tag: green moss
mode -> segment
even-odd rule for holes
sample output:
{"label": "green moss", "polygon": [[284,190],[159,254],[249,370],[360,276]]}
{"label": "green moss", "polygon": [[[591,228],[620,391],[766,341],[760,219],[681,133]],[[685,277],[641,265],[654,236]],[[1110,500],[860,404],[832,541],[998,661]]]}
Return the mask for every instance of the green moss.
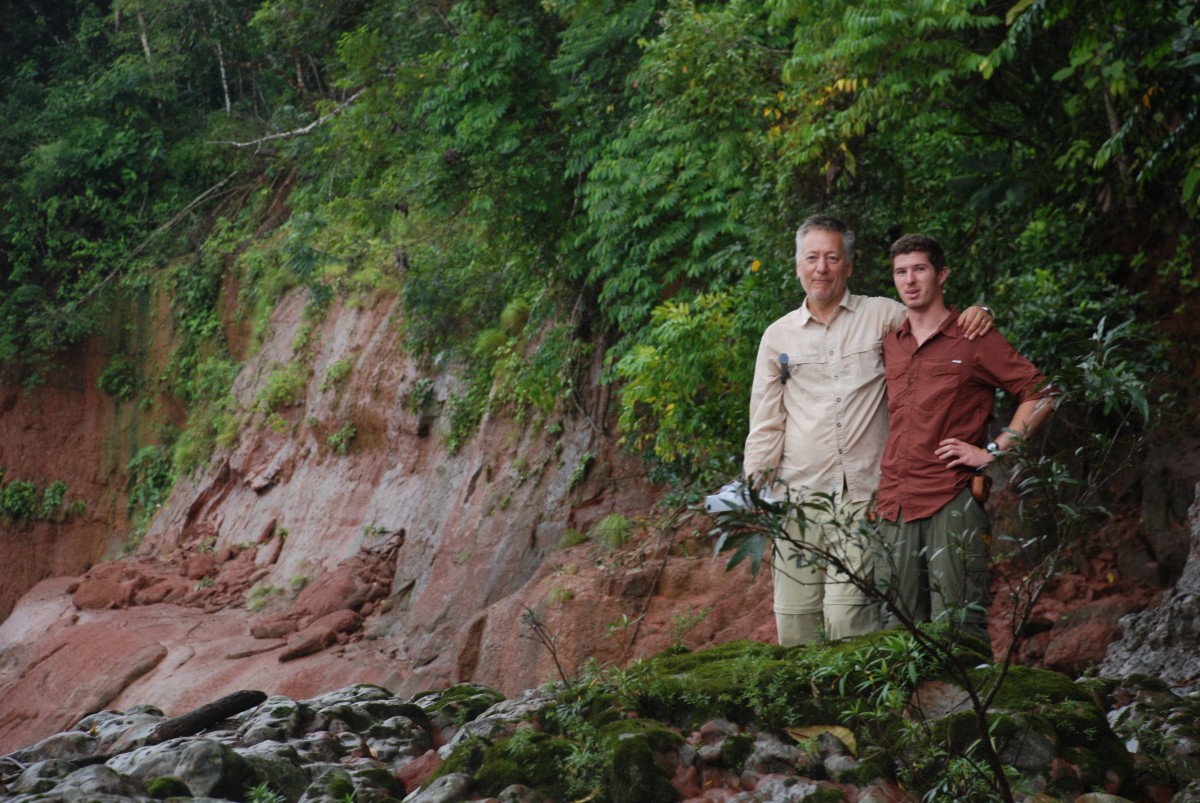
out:
{"label": "green moss", "polygon": [[504,700],[503,694],[492,689],[472,684],[460,684],[451,687],[440,693],[436,702],[431,705],[429,710],[443,713],[459,724],[473,720],[493,705]]}
{"label": "green moss", "polygon": [[489,796],[496,796],[504,789],[515,784],[523,784],[527,786],[522,768],[515,760],[504,756],[490,755],[484,762],[474,777],[475,787],[482,793]]}
{"label": "green moss", "polygon": [[565,766],[575,749],[569,741],[527,728],[518,731],[516,735],[492,746],[485,751],[481,767],[474,777],[477,790],[486,796],[497,796],[506,788],[514,784],[521,784],[538,790],[555,800],[570,799],[568,773]]}
{"label": "green moss", "polygon": [[600,738],[608,740],[625,740],[634,738],[644,740],[653,751],[665,752],[680,746],[684,741],[682,736],[656,720],[640,718],[621,718],[599,728]]}
{"label": "green moss", "polygon": [[192,797],[191,791],[181,779],[175,776],[162,776],[151,779],[146,785],[147,792],[152,798],[163,800],[174,797]]}
{"label": "green moss", "polygon": [[646,662],[646,676],[631,694],[640,713],[681,726],[696,726],[709,719],[723,718],[741,722],[755,715],[768,724],[782,724],[782,720],[790,718],[789,711],[811,697],[807,683],[809,672],[803,659],[804,653],[757,642],[737,641],[699,652],[669,651]]}
{"label": "green moss", "polygon": [[729,735],[723,742],[721,754],[723,761],[729,766],[740,772],[745,761],[751,753],[753,748],[754,738],[751,733],[737,733]]}
{"label": "green moss", "polygon": [[[1093,700],[1089,690],[1081,687],[1068,677],[1056,672],[1021,666],[1011,666],[1002,686],[993,703],[994,708],[1018,711],[1027,710],[1039,703],[1069,700],[1087,702]],[[974,670],[969,673],[973,684],[978,688],[985,688],[996,670],[990,669]]]}
{"label": "green moss", "polygon": [[622,732],[610,734],[603,742],[605,757],[604,785],[607,792],[606,799],[615,803],[669,803],[680,799],[679,793],[671,783],[666,770],[657,764],[650,740],[633,733]]}
{"label": "green moss", "polygon": [[842,790],[836,787],[830,786],[822,786],[815,791],[805,796],[804,799],[805,803],[843,803],[846,799],[846,793]]}

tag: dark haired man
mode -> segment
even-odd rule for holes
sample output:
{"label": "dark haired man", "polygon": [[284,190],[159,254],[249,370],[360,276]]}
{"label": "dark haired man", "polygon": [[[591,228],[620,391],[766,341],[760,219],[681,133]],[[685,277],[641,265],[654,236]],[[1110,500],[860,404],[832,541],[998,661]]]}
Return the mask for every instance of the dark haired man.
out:
{"label": "dark haired man", "polygon": [[[750,401],[750,430],[745,444],[743,472],[752,481],[774,480],[773,494],[798,500],[806,494],[826,494],[839,506],[842,518],[864,515],[878,484],[880,458],[886,437],[886,414],[881,344],[884,336],[905,321],[905,307],[889,299],[854,295],[847,288],[854,262],[854,233],[843,222],[826,215],[813,215],[803,222],[796,233],[796,273],[807,295],[800,307],[768,326],[760,341]],[[844,576],[813,557],[813,552],[780,542],[773,564],[774,606],[779,644],[792,645],[813,641],[821,630],[831,639],[870,632],[880,627],[878,608]],[[870,578],[869,560],[857,543],[850,543],[838,526],[810,519],[803,533],[794,520],[788,530],[791,538],[843,561],[857,576]],[[992,317],[982,308],[974,307],[963,313],[963,321],[973,318],[972,336],[989,331]]]}
{"label": "dark haired man", "polygon": [[[949,274],[941,245],[927,235],[908,234],[896,241],[891,248],[894,284],[907,311],[905,323],[884,338],[883,348],[888,399],[888,436],[883,455],[877,509],[883,520],[883,553],[876,567],[876,580],[893,605],[917,623],[947,617],[953,629],[987,640],[986,616],[989,598],[987,534],[990,523],[981,502],[972,498],[972,475],[1033,431],[1051,414],[1053,392],[1040,372],[995,330],[971,341],[963,336],[958,312],[946,304],[942,291]],[[1019,404],[1008,426],[989,443],[987,435],[997,388],[1007,391]],[[887,624],[897,624],[894,612]]]}

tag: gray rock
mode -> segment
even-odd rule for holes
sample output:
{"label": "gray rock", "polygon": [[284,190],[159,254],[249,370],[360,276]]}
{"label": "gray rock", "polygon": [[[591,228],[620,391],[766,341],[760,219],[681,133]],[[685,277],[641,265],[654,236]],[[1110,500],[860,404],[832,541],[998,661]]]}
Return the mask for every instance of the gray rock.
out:
{"label": "gray rock", "polygon": [[204,737],[186,737],[139,749],[111,758],[108,765],[113,770],[143,782],[162,776],[177,776],[187,785],[193,795],[238,798],[245,790],[258,784],[251,765],[244,757],[228,746]]}
{"label": "gray rock", "polygon": [[1183,572],[1175,586],[1154,609],[1124,617],[1121,621],[1122,638],[1110,645],[1099,668],[1103,676],[1120,678],[1139,673],[1159,678],[1179,692],[1200,691],[1200,661],[1193,646],[1200,641],[1200,501],[1193,492],[1193,502],[1188,511],[1187,524],[1190,534],[1190,544]]}
{"label": "gray rock", "polygon": [[821,788],[820,783],[807,779],[792,777],[784,778],[767,778],[760,782],[752,792],[745,792],[737,794],[729,798],[729,803],[800,803]]}
{"label": "gray rock", "polygon": [[49,760],[37,762],[25,768],[15,780],[8,785],[9,792],[28,793],[46,792],[53,789],[66,777],[79,768],[73,763],[63,759],[49,759]]}
{"label": "gray rock", "polygon": [[1001,761],[1027,774],[1040,774],[1048,771],[1052,762],[1058,753],[1058,743],[1054,737],[1043,733],[1022,717],[1014,717],[1018,727],[1017,731],[997,746]]}
{"label": "gray rock", "polygon": [[292,742],[293,746],[304,761],[336,763],[345,755],[345,751],[340,741],[327,731],[317,731],[306,735]]}
{"label": "gray rock", "polygon": [[[240,753],[252,770],[252,775],[259,782],[254,785],[265,784],[267,788],[289,800],[294,800],[300,797],[310,784],[308,777],[299,767],[300,758],[298,753],[289,745],[273,743],[277,749],[272,751],[249,750]],[[254,747],[261,747],[262,743]]]}
{"label": "gray rock", "polygon": [[439,778],[423,789],[419,789],[404,798],[404,803],[459,803],[470,799],[473,780],[470,776],[463,773],[450,773]]}
{"label": "gray rock", "polygon": [[305,723],[312,718],[312,711],[297,701],[281,696],[272,696],[260,705],[246,720],[238,733],[243,743],[248,745],[263,741],[285,741],[302,735],[305,731]]}
{"label": "gray rock", "polygon": [[1200,803],[1200,779],[1190,783],[1171,798],[1170,803]]}
{"label": "gray rock", "polygon": [[763,775],[794,770],[803,757],[803,753],[795,746],[783,743],[778,737],[768,733],[759,733],[755,739],[749,755],[743,763],[744,769]]}
{"label": "gray rock", "polygon": [[499,803],[553,803],[551,800],[536,790],[527,787],[519,784],[514,784],[501,791],[498,797]]}
{"label": "gray rock", "polygon": [[517,723],[532,716],[547,706],[553,704],[553,697],[550,692],[543,688],[527,690],[518,697],[510,700],[502,700],[492,705],[477,717],[464,725],[448,743],[439,748],[439,755],[444,759],[449,756],[460,742],[475,738],[491,739],[510,734]]}
{"label": "gray rock", "polygon": [[66,777],[57,785],[55,792],[60,799],[93,801],[102,800],[141,800],[149,798],[143,785],[103,764],[84,767],[77,770]]}
{"label": "gray rock", "polygon": [[355,788],[349,772],[340,767],[335,767],[322,774],[307,787],[299,799],[299,803],[342,803],[347,799],[347,795],[354,793]]}
{"label": "gray rock", "polygon": [[24,766],[40,761],[52,759],[61,759],[72,760],[90,757],[97,754],[98,737],[92,733],[78,730],[71,730],[52,735],[30,747],[15,751],[5,758]]}

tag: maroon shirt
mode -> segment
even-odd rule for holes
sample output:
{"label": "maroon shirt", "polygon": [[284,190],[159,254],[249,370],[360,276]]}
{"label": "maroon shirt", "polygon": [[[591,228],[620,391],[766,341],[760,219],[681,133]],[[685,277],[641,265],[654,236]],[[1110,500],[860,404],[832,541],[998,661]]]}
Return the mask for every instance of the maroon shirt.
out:
{"label": "maroon shirt", "polygon": [[934,454],[943,439],[954,438],[983,447],[993,412],[995,390],[1004,389],[1020,403],[1052,394],[1044,376],[995,330],[971,342],[961,335],[957,323],[959,311],[952,309],[949,317],[919,348],[908,321],[884,338],[883,348],[888,399],[888,434],[881,465],[881,479],[878,495],[878,511],[889,521],[914,521],[932,516],[967,486],[974,469],[964,466],[950,468]]}

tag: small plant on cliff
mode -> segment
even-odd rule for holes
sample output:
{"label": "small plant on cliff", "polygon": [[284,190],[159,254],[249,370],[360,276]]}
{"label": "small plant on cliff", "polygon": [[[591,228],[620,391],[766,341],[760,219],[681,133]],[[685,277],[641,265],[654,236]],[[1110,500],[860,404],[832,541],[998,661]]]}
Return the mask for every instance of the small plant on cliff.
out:
{"label": "small plant on cliff", "polygon": [[408,397],[408,410],[415,415],[422,416],[428,414],[433,403],[435,390],[433,381],[426,377],[422,377],[416,381]]}
{"label": "small plant on cliff", "polygon": [[624,546],[631,538],[631,524],[628,518],[620,514],[610,514],[599,521],[590,529],[589,536],[593,541],[614,549]]}
{"label": "small plant on cliff", "polygon": [[673,614],[671,623],[668,630],[674,648],[678,649],[683,646],[683,640],[690,631],[711,613],[713,607],[707,607],[696,611],[690,604],[686,612]]}
{"label": "small plant on cliff", "polygon": [[136,375],[134,367],[124,356],[117,356],[109,364],[101,373],[98,379],[98,386],[100,390],[120,400],[127,401],[133,398],[136,392]]}
{"label": "small plant on cliff", "polygon": [[20,526],[25,526],[35,521],[49,521],[60,522],[67,516],[80,513],[84,509],[83,502],[74,502],[63,509],[63,503],[67,490],[66,484],[60,480],[52,482],[39,492],[36,484],[27,480],[13,480],[4,485],[5,471],[0,467],[0,517]]}
{"label": "small plant on cliff", "polygon": [[265,412],[276,411],[284,407],[295,405],[301,401],[306,378],[304,369],[296,363],[274,369],[256,398],[256,407]]}
{"label": "small plant on cliff", "polygon": [[176,392],[187,402],[189,409],[187,422],[174,444],[172,458],[173,469],[177,476],[186,475],[207,462],[216,447],[230,447],[236,440],[235,404],[231,389],[240,367],[228,359],[214,356],[195,364],[189,362],[177,366],[178,375]]}
{"label": "small plant on cliff", "polygon": [[335,389],[340,388],[347,378],[353,366],[353,361],[349,358],[341,358],[331,364],[327,370],[325,376],[320,385],[320,390],[323,392],[331,388]]}
{"label": "small plant on cliff", "polygon": [[357,430],[353,424],[347,421],[344,425],[328,436],[326,442],[332,451],[338,455],[345,455],[349,450],[353,442],[357,435]]}

